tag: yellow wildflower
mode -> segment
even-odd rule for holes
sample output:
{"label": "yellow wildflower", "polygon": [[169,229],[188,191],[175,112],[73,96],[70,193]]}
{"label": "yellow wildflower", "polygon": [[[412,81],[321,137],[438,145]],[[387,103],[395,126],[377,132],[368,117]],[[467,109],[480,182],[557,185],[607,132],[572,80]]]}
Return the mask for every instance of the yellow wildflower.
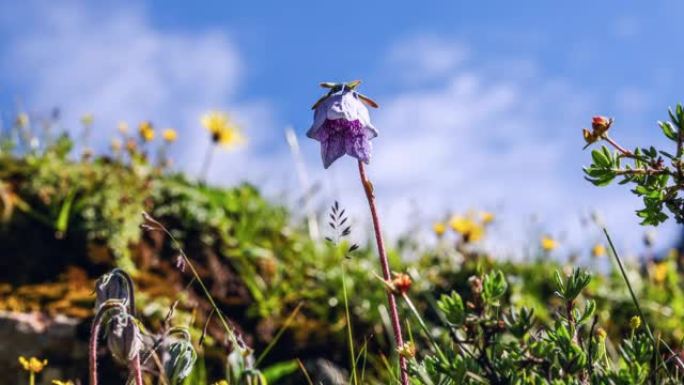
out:
{"label": "yellow wildflower", "polygon": [[484,228],[481,224],[474,222],[470,216],[467,217],[455,215],[457,216],[452,217],[449,223],[450,227],[456,232],[462,235],[465,242],[475,242],[481,239],[484,235]]}
{"label": "yellow wildflower", "polygon": [[446,230],[446,227],[444,223],[440,222],[437,222],[433,224],[433,230],[435,234],[439,237],[443,236]]}
{"label": "yellow wildflower", "polygon": [[471,242],[476,242],[480,240],[484,237],[484,227],[478,224],[473,223],[473,225],[470,230],[466,236],[466,241]]}
{"label": "yellow wildflower", "polygon": [[600,243],[597,243],[592,249],[592,256],[595,257],[601,257],[605,255],[606,255],[606,249],[604,245]]}
{"label": "yellow wildflower", "polygon": [[27,358],[23,356],[19,356],[18,360],[24,370],[33,373],[40,373],[48,363],[47,359],[41,360],[35,357]]}
{"label": "yellow wildflower", "polygon": [[92,114],[89,113],[84,115],[81,118],[81,123],[85,126],[90,126],[93,124],[94,118]]}
{"label": "yellow wildflower", "polygon": [[177,134],[176,130],[170,128],[163,131],[162,136],[165,142],[170,143],[175,142],[177,138]]}
{"label": "yellow wildflower", "polygon": [[144,121],[139,124],[139,131],[140,137],[144,140],[142,141],[148,142],[152,141],[154,139],[155,135],[154,129],[152,123],[148,121]]}
{"label": "yellow wildflower", "polygon": [[221,380],[217,382],[212,385],[228,385],[230,384],[226,381],[228,380]]}
{"label": "yellow wildflower", "polygon": [[484,211],[480,213],[480,216],[483,224],[487,224],[492,223],[495,217],[493,213],[485,211]]}
{"label": "yellow wildflower", "polygon": [[633,331],[634,330],[638,329],[641,325],[641,318],[638,316],[633,316],[630,320],[630,327]]}
{"label": "yellow wildflower", "polygon": [[457,215],[453,216],[449,222],[450,227],[456,232],[460,234],[463,234],[469,231],[472,226],[472,222],[469,218],[462,216]]}
{"label": "yellow wildflower", "polygon": [[541,238],[540,242],[541,248],[546,252],[550,252],[554,250],[558,247],[558,242],[551,237],[552,236],[545,235]]}
{"label": "yellow wildflower", "polygon": [[28,126],[29,124],[29,118],[28,114],[24,113],[19,113],[16,119],[16,125],[20,128],[24,128]]}
{"label": "yellow wildflower", "polygon": [[210,133],[213,142],[228,148],[234,147],[243,143],[244,142],[244,138],[239,128],[235,125],[227,114],[219,111],[213,111],[204,115],[201,119],[202,124]]}
{"label": "yellow wildflower", "polygon": [[124,121],[120,121],[117,126],[118,131],[122,134],[127,134],[129,129],[129,127],[128,123]]}
{"label": "yellow wildflower", "polygon": [[652,274],[654,282],[658,284],[661,284],[665,282],[669,269],[669,263],[665,261],[657,262],[653,265]]}

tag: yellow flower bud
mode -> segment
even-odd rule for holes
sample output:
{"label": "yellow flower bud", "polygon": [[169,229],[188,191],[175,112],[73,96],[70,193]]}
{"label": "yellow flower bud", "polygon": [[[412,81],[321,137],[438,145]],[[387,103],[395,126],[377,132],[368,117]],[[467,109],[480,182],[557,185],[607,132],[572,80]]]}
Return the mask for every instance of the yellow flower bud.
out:
{"label": "yellow flower bud", "polygon": [[551,236],[546,235],[541,238],[540,243],[542,249],[546,252],[550,252],[554,250],[558,247],[558,242],[551,237]]}
{"label": "yellow flower bud", "polygon": [[165,142],[170,143],[175,142],[177,138],[177,132],[173,129],[170,129],[170,128],[163,131],[162,136]]}
{"label": "yellow flower bud", "polygon": [[495,217],[493,213],[485,211],[480,213],[481,219],[483,224],[489,224],[489,223],[493,222]]}
{"label": "yellow flower bud", "polygon": [[634,330],[638,329],[641,325],[641,318],[638,316],[632,316],[630,320],[630,327],[633,331]]}
{"label": "yellow flower bud", "polygon": [[416,348],[414,344],[412,342],[408,341],[409,342],[406,342],[401,346],[397,348],[397,351],[399,355],[405,358],[410,359],[416,356]]}
{"label": "yellow flower bud", "polygon": [[155,135],[154,129],[152,123],[148,121],[144,121],[139,124],[139,131],[140,137],[144,140],[142,141],[148,142],[152,141],[154,139]]}
{"label": "yellow flower bud", "polygon": [[606,249],[604,245],[600,243],[597,243],[592,249],[592,256],[595,257],[600,257],[606,255]]}
{"label": "yellow flower bud", "polygon": [[606,339],[607,335],[607,333],[603,328],[599,327],[598,327],[595,332],[596,336],[602,341]]}
{"label": "yellow flower bud", "polygon": [[441,222],[436,222],[438,223],[433,224],[433,230],[435,234],[439,237],[443,236],[446,230],[446,228],[445,224]]}

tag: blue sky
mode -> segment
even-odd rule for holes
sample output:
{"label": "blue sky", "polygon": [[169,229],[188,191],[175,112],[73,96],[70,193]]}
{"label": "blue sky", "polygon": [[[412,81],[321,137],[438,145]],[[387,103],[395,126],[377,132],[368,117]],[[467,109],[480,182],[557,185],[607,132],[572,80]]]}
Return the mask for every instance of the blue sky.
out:
{"label": "blue sky", "polygon": [[[242,150],[219,154],[210,177],[216,183],[229,184],[246,179],[263,186],[269,194],[291,202],[299,195],[296,175],[282,132],[288,124],[302,134],[311,123],[310,105],[321,95],[317,82],[363,78],[362,90],[382,105],[372,116],[381,132],[370,169],[390,232],[394,235],[418,225],[424,229],[453,210],[486,209],[501,213],[494,237],[522,245],[536,232],[547,231],[563,239],[569,249],[582,251],[587,239],[598,238],[596,229],[581,227],[580,219],[597,208],[626,248],[637,249],[643,231],[633,213],[639,202],[623,188],[596,189],[582,179],[581,167],[590,157],[582,150],[581,128],[588,125],[593,114],[616,117],[614,136],[629,147],[645,142],[661,143],[655,122],[666,117],[666,108],[681,100],[678,75],[684,56],[678,40],[684,3],[673,1],[629,3],[618,1],[558,3],[468,2],[206,2],[167,1],[115,3],[67,1],[0,2],[0,108],[5,117],[21,108],[38,115],[56,106],[62,107],[64,128],[78,131],[78,116],[90,111],[95,115],[97,132],[93,137],[103,149],[114,134],[116,122],[150,119],[161,127],[176,127],[181,137],[173,151],[178,168],[195,173],[208,140],[197,123],[200,113],[212,108],[229,109],[244,128],[250,144]],[[325,173],[320,165],[316,143],[302,139],[301,146],[312,179],[323,186],[318,205],[340,198],[362,220],[365,213],[353,161],[338,162]],[[676,228],[670,224],[660,233],[664,245]]]}

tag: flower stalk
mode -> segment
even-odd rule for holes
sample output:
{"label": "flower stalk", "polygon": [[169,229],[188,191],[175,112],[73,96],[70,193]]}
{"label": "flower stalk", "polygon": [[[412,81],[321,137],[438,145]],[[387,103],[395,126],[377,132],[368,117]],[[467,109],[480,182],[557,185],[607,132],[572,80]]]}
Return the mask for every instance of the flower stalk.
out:
{"label": "flower stalk", "polygon": [[[364,164],[360,159],[358,163],[359,174],[369,206],[371,214],[379,257],[382,268],[383,277],[385,281],[392,281],[389,263],[385,249],[380,220],[378,215],[372,182],[367,177]],[[395,343],[397,348],[404,346],[400,321],[397,308],[395,295],[388,289],[387,294],[391,321]],[[401,381],[402,385],[409,385],[406,358],[400,355],[399,359],[401,374]]]}
{"label": "flower stalk", "polygon": [[89,345],[89,385],[97,385],[97,360],[98,338],[102,323],[105,317],[110,311],[117,310],[125,313],[126,309],[124,305],[120,300],[114,299],[110,299],[103,303],[98,309],[93,320],[91,327]]}
{"label": "flower stalk", "polygon": [[131,363],[133,375],[135,379],[135,384],[138,385],[144,385],[142,377],[142,373],[140,361],[140,355],[136,354],[135,358],[131,360]]}

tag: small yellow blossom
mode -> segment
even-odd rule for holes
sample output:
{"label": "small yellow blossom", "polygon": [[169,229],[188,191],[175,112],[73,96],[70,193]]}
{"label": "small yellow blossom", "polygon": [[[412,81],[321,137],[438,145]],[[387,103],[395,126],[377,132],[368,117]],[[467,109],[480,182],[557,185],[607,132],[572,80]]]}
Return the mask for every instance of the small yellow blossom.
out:
{"label": "small yellow blossom", "polygon": [[641,325],[641,318],[638,316],[632,316],[630,320],[630,327],[633,331],[634,330],[638,329]]}
{"label": "small yellow blossom", "polygon": [[40,373],[48,363],[47,359],[41,360],[35,357],[27,358],[23,356],[19,356],[18,360],[24,370],[33,373]]}
{"label": "small yellow blossom", "polygon": [[85,126],[90,126],[93,124],[94,120],[94,118],[92,114],[89,113],[84,115],[81,118],[81,123]]}
{"label": "small yellow blossom", "polygon": [[144,140],[142,141],[148,142],[152,141],[154,139],[155,135],[154,129],[152,123],[148,121],[144,121],[139,124],[139,131],[140,137]]}
{"label": "small yellow blossom", "polygon": [[228,385],[230,384],[226,381],[228,380],[221,380],[217,382],[212,385]]}
{"label": "small yellow blossom", "polygon": [[439,237],[443,236],[443,235],[446,231],[446,227],[444,223],[442,222],[437,222],[433,224],[433,232]]}
{"label": "small yellow blossom", "polygon": [[170,143],[171,143],[175,142],[177,138],[177,134],[176,130],[169,128],[170,129],[165,129],[162,134],[162,136],[165,142]]}
{"label": "small yellow blossom", "polygon": [[29,118],[28,114],[24,113],[19,113],[17,116],[16,121],[15,123],[17,127],[22,128],[26,128],[29,124]]}
{"label": "small yellow blossom", "polygon": [[483,224],[488,224],[494,221],[495,217],[493,213],[485,211],[484,211],[480,213],[480,216]]}
{"label": "small yellow blossom", "polygon": [[664,283],[667,277],[669,269],[669,263],[665,261],[660,262],[656,262],[653,266],[652,271],[652,276],[655,283],[660,284]]}
{"label": "small yellow blossom", "polygon": [[202,116],[201,121],[202,125],[209,131],[213,142],[228,148],[235,147],[245,142],[245,140],[239,128],[235,125],[227,114],[219,111],[213,111]]}
{"label": "small yellow blossom", "polygon": [[476,242],[480,240],[484,237],[484,227],[478,224],[474,224],[471,228],[469,232],[466,237],[467,241],[472,242]]}
{"label": "small yellow blossom", "polygon": [[465,242],[475,242],[483,238],[484,234],[484,230],[483,226],[479,223],[475,222],[470,216],[462,216],[456,215],[449,220],[449,225],[452,229],[454,231],[462,235]]}
{"label": "small yellow blossom", "polygon": [[595,257],[601,257],[606,255],[606,249],[604,245],[600,243],[597,243],[592,249],[592,256]]}
{"label": "small yellow blossom", "polygon": [[469,219],[463,216],[456,215],[451,218],[449,222],[449,226],[457,233],[463,234],[469,231],[472,226],[472,221]]}
{"label": "small yellow blossom", "polygon": [[541,239],[540,241],[540,245],[542,249],[546,252],[550,252],[554,250],[558,247],[558,242],[554,239],[548,235],[544,235]]}
{"label": "small yellow blossom", "polygon": [[123,121],[120,121],[117,126],[117,130],[122,134],[127,134],[129,130],[129,126],[127,122]]}

